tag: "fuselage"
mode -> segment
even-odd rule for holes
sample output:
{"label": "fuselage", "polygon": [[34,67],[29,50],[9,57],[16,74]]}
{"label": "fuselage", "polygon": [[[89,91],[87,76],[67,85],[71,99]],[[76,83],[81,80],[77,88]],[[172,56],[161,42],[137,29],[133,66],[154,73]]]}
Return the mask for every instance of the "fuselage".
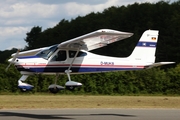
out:
{"label": "fuselage", "polygon": [[[107,42],[101,34],[105,34],[104,31],[100,31],[101,35],[88,34],[79,38],[73,39],[68,41],[61,44],[55,45],[48,47],[22,52],[13,56],[17,60],[8,60],[14,63],[17,69],[21,72],[36,73],[45,74],[62,73],[64,74],[66,70],[71,70],[71,73],[84,73],[107,72],[111,71],[134,70],[145,69],[148,65],[152,65],[155,61],[155,56],[156,46],[158,35],[158,30],[146,30],[143,34],[129,57],[120,58],[116,57],[112,57],[94,54],[89,52],[88,51],[105,46],[106,44],[111,43],[112,40],[119,40],[125,37],[124,36],[129,37],[130,34],[123,34],[120,32],[118,36],[122,36],[122,38],[115,35],[117,34],[115,31],[111,33],[106,33],[106,38],[108,38]],[[26,56],[30,51],[30,53],[38,51],[35,55],[31,56]],[[111,37],[114,36],[114,39]],[[19,56],[22,55],[22,57]]]}
{"label": "fuselage", "polygon": [[[135,70],[144,69],[147,64],[142,62],[138,62],[138,60],[133,60],[130,58],[125,58],[109,57],[95,54],[85,51],[79,51],[79,54],[75,57],[76,56],[70,54],[76,54],[76,51],[70,50],[57,50],[57,51],[53,53],[50,57],[46,58],[44,57],[40,57],[37,55],[33,56],[21,57],[17,58],[15,65],[18,70],[22,72],[35,73],[49,74],[58,73],[63,73],[64,75],[65,70],[69,69],[75,74],[82,73],[86,73],[105,72],[114,71],[131,70]],[[54,60],[55,56],[61,51],[65,51],[66,57],[61,60]],[[74,58],[74,62],[73,60]]]}

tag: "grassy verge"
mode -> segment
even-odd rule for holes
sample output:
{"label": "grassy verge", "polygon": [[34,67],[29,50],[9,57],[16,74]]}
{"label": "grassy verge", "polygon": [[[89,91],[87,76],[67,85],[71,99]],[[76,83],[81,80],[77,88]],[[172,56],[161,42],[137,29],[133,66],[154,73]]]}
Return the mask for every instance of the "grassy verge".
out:
{"label": "grassy verge", "polygon": [[180,97],[176,97],[156,96],[96,96],[76,95],[0,95],[0,109],[37,109],[64,108],[180,108]]}

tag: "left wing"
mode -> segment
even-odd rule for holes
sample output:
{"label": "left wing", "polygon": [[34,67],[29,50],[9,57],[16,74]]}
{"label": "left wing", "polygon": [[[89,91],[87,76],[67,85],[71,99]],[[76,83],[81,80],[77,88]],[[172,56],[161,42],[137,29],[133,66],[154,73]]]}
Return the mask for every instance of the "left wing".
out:
{"label": "left wing", "polygon": [[38,52],[48,48],[49,47],[45,47],[41,48],[30,50],[25,51],[21,52],[19,50],[15,53],[10,56],[13,57],[8,60],[10,63],[7,67],[6,70],[7,71],[11,64],[14,63],[17,57],[27,56],[31,56],[37,54]]}
{"label": "left wing", "polygon": [[23,51],[18,53],[18,55],[15,53],[14,52],[11,56],[13,57],[17,55],[17,57],[26,56],[30,56],[34,55],[40,51],[41,51],[48,48],[49,47],[42,47],[44,48],[39,48],[31,50]]}
{"label": "left wing", "polygon": [[95,31],[73,39],[63,42],[58,45],[59,48],[65,48],[82,49],[88,51],[103,47],[107,45],[108,44],[110,44],[124,39],[132,36],[133,34],[134,33],[124,32],[108,29],[101,29],[96,31]]}

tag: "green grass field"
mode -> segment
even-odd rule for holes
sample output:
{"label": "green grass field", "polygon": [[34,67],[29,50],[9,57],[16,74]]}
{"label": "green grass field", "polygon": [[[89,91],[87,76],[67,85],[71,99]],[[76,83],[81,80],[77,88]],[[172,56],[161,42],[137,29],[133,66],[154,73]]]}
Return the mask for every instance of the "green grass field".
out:
{"label": "green grass field", "polygon": [[0,109],[38,109],[65,108],[180,108],[180,97],[176,97],[156,96],[104,96],[74,95],[0,95]]}

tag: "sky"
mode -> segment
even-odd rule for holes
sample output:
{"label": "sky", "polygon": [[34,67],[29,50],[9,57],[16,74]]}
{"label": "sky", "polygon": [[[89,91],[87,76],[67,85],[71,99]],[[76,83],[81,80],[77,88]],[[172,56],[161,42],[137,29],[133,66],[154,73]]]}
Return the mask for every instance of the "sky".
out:
{"label": "sky", "polygon": [[[44,30],[48,28],[53,28],[57,24],[63,19],[69,20],[74,19],[79,16],[84,16],[92,12],[102,12],[103,10],[112,6],[120,6],[124,5],[133,4],[136,2],[141,3],[147,2],[154,3],[158,2],[160,0],[0,0],[0,51],[6,50],[14,48],[22,49],[27,45],[24,39],[26,38],[26,33],[31,31],[30,30],[35,26],[40,26]],[[168,0],[172,2],[177,0]]]}

